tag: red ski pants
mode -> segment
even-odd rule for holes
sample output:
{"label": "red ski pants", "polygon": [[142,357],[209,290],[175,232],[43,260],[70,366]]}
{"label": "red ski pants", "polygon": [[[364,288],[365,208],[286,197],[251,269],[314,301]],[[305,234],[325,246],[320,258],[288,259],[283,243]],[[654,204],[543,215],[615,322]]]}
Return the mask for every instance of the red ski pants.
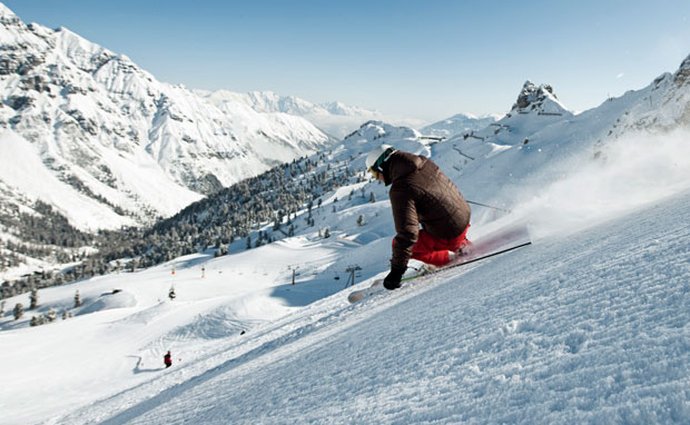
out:
{"label": "red ski pants", "polygon": [[[436,266],[442,266],[446,264],[450,261],[449,255],[449,251],[457,251],[469,242],[466,238],[466,235],[470,226],[468,225],[462,233],[455,238],[448,240],[434,237],[423,229],[419,231],[417,242],[412,246],[412,258],[428,264]],[[395,239],[392,244],[395,245]]]}

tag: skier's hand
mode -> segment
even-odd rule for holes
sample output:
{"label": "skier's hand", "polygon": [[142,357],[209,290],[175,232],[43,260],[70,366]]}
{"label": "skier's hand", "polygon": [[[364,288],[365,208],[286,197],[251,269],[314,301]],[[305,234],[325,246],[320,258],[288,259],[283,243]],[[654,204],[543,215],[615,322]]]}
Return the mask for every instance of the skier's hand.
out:
{"label": "skier's hand", "polygon": [[392,265],[390,273],[384,278],[383,286],[390,291],[401,287],[401,280],[406,268],[397,267]]}

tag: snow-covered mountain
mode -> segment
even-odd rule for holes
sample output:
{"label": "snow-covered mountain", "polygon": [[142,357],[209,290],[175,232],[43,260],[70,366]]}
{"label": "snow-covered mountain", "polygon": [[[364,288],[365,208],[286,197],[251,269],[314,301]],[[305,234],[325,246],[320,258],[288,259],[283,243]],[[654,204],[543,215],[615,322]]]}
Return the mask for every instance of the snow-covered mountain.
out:
{"label": "snow-covered mountain", "polygon": [[[687,367],[690,348],[690,244],[690,156],[686,60],[675,74],[665,74],[646,87],[576,116],[554,103],[549,94],[531,96],[491,127],[435,143],[413,129],[368,121],[332,149],[310,159],[315,166],[302,172],[313,180],[351,168],[361,171],[367,150],[381,143],[430,156],[454,179],[468,199],[511,209],[510,213],[474,206],[470,240],[517,224],[528,226],[534,243],[531,247],[428,277],[355,305],[346,302],[351,275],[359,290],[387,273],[393,225],[384,185],[361,179],[362,171],[320,196],[319,207],[306,207],[288,218],[295,236],[287,236],[267,225],[260,232],[278,235],[280,240],[248,251],[240,239],[229,245],[229,255],[214,259],[212,249],[178,258],[150,269],[109,275],[39,291],[38,307],[14,321],[12,309],[18,303],[29,306],[28,293],[8,299],[0,322],[3,345],[0,356],[2,423],[48,423],[171,424],[178,423],[507,423],[530,424],[603,423],[687,424],[690,420]],[[172,349],[173,368],[164,369],[161,356]],[[39,327],[28,327],[33,316],[49,320],[59,318]],[[197,218],[218,212],[196,209]],[[177,293],[174,302],[167,299],[171,287]],[[186,215],[185,226],[196,221]]]}
{"label": "snow-covered mountain", "polygon": [[[504,117],[483,130],[466,132],[439,146],[439,157],[455,170],[459,181],[469,180],[497,186],[497,191],[484,191],[481,184],[470,186],[467,190],[468,195],[507,205],[521,202],[526,195],[523,187],[532,187],[533,182],[545,179],[553,181],[560,177],[564,166],[573,167],[593,161],[607,161],[607,149],[623,140],[644,136],[631,136],[639,133],[650,134],[666,134],[679,128],[686,128],[690,123],[690,85],[688,79],[690,60],[686,59],[675,73],[665,73],[644,88],[628,92],[619,98],[606,99],[600,106],[576,115],[567,110],[556,98],[551,87],[526,83],[511,111]],[[492,158],[490,167],[482,158]],[[663,166],[675,167],[672,163]]]}
{"label": "snow-covered mountain", "polygon": [[526,81],[516,101],[511,110],[520,113],[527,113],[530,111],[535,111],[539,114],[553,114],[560,115],[567,110],[561,103],[556,96],[553,89],[550,85],[546,84],[538,86],[530,81]]}
{"label": "snow-covered mountain", "polygon": [[[26,25],[7,7],[0,4],[0,147],[0,184],[7,193],[16,192],[31,200],[42,200],[53,206],[79,228],[92,230],[151,222],[154,217],[168,216],[203,196],[281,163],[319,151],[332,143],[332,139],[304,118],[277,112],[261,113],[239,102],[221,109],[206,99],[183,87],[160,82],[125,56],[97,45],[64,28],[52,30],[37,24]],[[20,198],[2,199],[4,203],[23,204]]]}
{"label": "snow-covered mountain", "polygon": [[[546,116],[566,117],[572,114],[558,99],[550,85],[546,84],[537,86],[530,81],[526,81],[509,113],[525,114],[529,113]],[[431,124],[420,129],[421,134],[437,137],[448,138],[458,135],[473,133],[486,128],[502,118],[498,115],[487,115],[478,117],[470,114],[458,114],[447,119]],[[538,125],[543,125],[544,121],[540,121]]]}
{"label": "snow-covered mountain", "polygon": [[484,128],[496,121],[499,117],[495,115],[477,116],[462,113],[423,127],[419,131],[424,135],[442,138],[447,138],[470,131],[476,131]]}
{"label": "snow-covered mountain", "polygon": [[380,112],[343,104],[337,101],[320,104],[316,104],[294,96],[282,96],[270,91],[255,91],[247,93],[240,93],[224,90],[213,91],[213,92],[199,90],[195,92],[208,99],[219,108],[224,110],[233,104],[240,103],[262,113],[283,113],[303,117],[328,134],[340,139],[360,126],[364,122],[372,120],[382,120],[388,118]]}
{"label": "snow-covered mountain", "polygon": [[[235,94],[239,99],[241,99],[258,112],[278,112],[287,113],[293,115],[321,115],[326,114],[356,116],[366,116],[379,114],[379,112],[365,109],[359,107],[346,105],[341,102],[336,101],[322,104],[315,104],[306,100],[293,96],[282,96],[270,91],[259,92],[258,90],[241,95]],[[226,96],[232,96],[232,93],[225,91],[217,91],[212,93],[213,97],[219,100]]]}

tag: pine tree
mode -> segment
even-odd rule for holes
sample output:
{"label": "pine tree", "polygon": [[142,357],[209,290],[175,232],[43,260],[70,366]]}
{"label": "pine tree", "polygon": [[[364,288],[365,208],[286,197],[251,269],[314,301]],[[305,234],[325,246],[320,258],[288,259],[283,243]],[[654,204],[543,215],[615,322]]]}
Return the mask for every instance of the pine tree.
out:
{"label": "pine tree", "polygon": [[52,308],[50,308],[48,312],[45,316],[48,322],[52,322],[56,320],[57,318],[57,312]]}
{"label": "pine tree", "polygon": [[38,294],[37,290],[34,286],[31,290],[30,297],[30,305],[29,309],[32,310],[36,308],[38,304]]}
{"label": "pine tree", "polygon": [[15,320],[18,320],[23,316],[24,312],[24,307],[22,303],[17,303],[14,308],[14,310],[13,312]]}
{"label": "pine tree", "polygon": [[74,298],[74,308],[77,308],[81,306],[82,304],[80,297],[79,289],[78,291],[77,289]]}
{"label": "pine tree", "polygon": [[228,252],[228,250],[226,246],[225,245],[221,245],[216,251],[214,255],[216,257],[218,257],[226,255]]}

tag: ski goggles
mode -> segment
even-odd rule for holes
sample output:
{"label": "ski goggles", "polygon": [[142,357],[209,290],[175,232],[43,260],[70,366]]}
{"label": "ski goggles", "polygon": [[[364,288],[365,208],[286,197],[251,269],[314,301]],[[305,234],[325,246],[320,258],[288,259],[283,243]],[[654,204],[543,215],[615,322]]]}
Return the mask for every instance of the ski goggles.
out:
{"label": "ski goggles", "polygon": [[397,151],[392,148],[388,148],[377,160],[368,170],[375,178],[383,171],[383,164]]}
{"label": "ski goggles", "polygon": [[378,176],[381,174],[372,167],[369,167],[367,171],[374,179],[378,179]]}

